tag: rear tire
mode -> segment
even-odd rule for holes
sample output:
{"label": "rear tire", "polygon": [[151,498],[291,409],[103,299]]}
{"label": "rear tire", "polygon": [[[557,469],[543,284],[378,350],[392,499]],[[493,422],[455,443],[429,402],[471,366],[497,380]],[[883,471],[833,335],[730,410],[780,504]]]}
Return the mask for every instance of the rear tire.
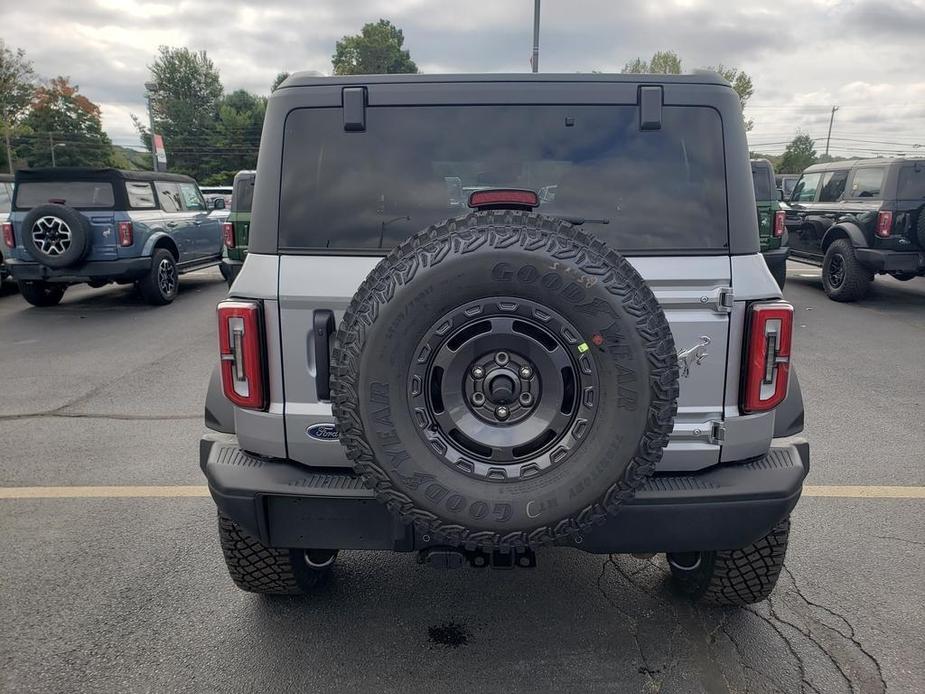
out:
{"label": "rear tire", "polygon": [[700,552],[675,553],[667,555],[674,585],[684,594],[697,601],[720,606],[742,606],[764,601],[773,590],[783,567],[789,538],[790,521],[788,516],[781,521],[764,537],[743,549]]}
{"label": "rear tire", "polygon": [[237,587],[248,592],[279,595],[298,595],[310,592],[319,587],[326,581],[337,555],[337,551],[275,548],[268,547],[247,533],[231,519],[219,512],[218,517],[219,538],[229,574]]}
{"label": "rear tire", "polygon": [[822,279],[825,292],[830,299],[841,302],[852,302],[865,298],[869,292],[874,275],[858,261],[851,241],[847,239],[837,239],[826,249],[822,270]]}
{"label": "rear tire", "polygon": [[176,261],[172,253],[164,248],[156,249],[152,257],[152,263],[149,272],[137,283],[138,291],[147,303],[156,306],[170,304],[175,298],[178,291],[178,274],[176,266]]}
{"label": "rear tire", "polygon": [[67,286],[62,284],[55,284],[42,281],[20,281],[18,284],[20,292],[23,297],[27,302],[36,307],[49,307],[59,304],[66,290]]}

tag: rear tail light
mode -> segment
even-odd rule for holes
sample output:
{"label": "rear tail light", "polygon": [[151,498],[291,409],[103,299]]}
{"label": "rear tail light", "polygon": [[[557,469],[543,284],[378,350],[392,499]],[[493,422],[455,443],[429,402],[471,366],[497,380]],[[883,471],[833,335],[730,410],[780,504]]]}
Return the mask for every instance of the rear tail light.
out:
{"label": "rear tail light", "polygon": [[8,222],[4,222],[2,225],[2,229],[3,239],[6,246],[10,249],[15,248],[15,241],[13,227],[12,223]]}
{"label": "rear tail light", "polygon": [[785,302],[752,303],[748,321],[749,325],[742,409],[749,413],[771,410],[784,400],[788,392],[793,320],[793,307]]}
{"label": "rear tail light", "polygon": [[259,303],[251,301],[228,300],[218,304],[219,340],[223,391],[226,398],[239,407],[260,410],[266,409],[267,401],[266,374],[262,332],[261,307]]}
{"label": "rear tail light", "polygon": [[890,237],[892,233],[893,215],[892,211],[880,211],[877,218],[876,235],[881,238],[886,238]]}
{"label": "rear tail light", "polygon": [[231,249],[235,248],[234,227],[233,223],[229,222],[224,222],[222,226],[224,244],[226,248]]}
{"label": "rear tail light", "polygon": [[532,190],[510,189],[487,189],[470,193],[468,206],[472,208],[478,208],[492,206],[520,206],[532,208],[538,207],[540,203],[538,194]]}
{"label": "rear tail light", "polygon": [[118,229],[119,245],[122,247],[128,247],[133,245],[133,227],[132,222],[126,221],[122,221],[118,223]]}
{"label": "rear tail light", "polygon": [[782,210],[775,211],[774,219],[773,236],[780,239],[783,236],[785,228],[785,219],[786,213]]}

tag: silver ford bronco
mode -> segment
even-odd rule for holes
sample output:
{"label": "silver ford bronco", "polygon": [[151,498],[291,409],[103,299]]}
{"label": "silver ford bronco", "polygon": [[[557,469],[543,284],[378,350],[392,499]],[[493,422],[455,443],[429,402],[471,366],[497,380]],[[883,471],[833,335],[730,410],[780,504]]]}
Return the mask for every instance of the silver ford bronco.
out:
{"label": "silver ford bronco", "polygon": [[339,550],[417,551],[422,562],[437,566],[534,567],[540,547],[559,546],[594,553],[665,553],[678,588],[697,600],[737,605],[761,601],[771,593],[785,559],[790,517],[810,465],[801,394],[791,359],[793,316],[760,253],[753,184],[739,99],[717,75],[396,75],[323,78],[303,73],[291,76],[270,98],[260,149],[247,261],[218,310],[219,360],[208,391],[199,459],[218,509],[219,538],[232,580],[248,592],[292,594],[311,590],[327,576]]}

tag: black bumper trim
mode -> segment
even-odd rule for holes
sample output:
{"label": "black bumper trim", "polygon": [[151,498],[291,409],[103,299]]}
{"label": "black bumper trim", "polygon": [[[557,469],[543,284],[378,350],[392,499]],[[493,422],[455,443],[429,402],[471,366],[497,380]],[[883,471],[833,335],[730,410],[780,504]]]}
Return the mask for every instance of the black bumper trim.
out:
{"label": "black bumper trim", "polygon": [[925,253],[914,251],[891,251],[867,248],[856,248],[855,252],[858,259],[864,266],[877,273],[896,272],[925,272]]}
{"label": "black bumper trim", "polygon": [[[649,480],[616,516],[578,537],[562,543],[591,553],[670,552],[741,548],[757,540],[792,510],[799,498],[809,467],[809,445],[803,439],[777,441],[763,458],[747,462],[722,464],[700,473],[684,475],[659,475]],[[393,516],[351,470],[312,468],[288,461],[256,457],[239,450],[234,435],[211,433],[201,439],[200,464],[219,509],[268,546],[343,549],[376,549],[410,551],[433,544]]]}
{"label": "black bumper trim", "polygon": [[107,261],[93,261],[66,268],[51,268],[38,263],[7,259],[7,264],[11,274],[18,281],[83,282],[97,280],[120,281],[132,281],[140,278],[149,272],[151,265],[151,256],[128,258]]}

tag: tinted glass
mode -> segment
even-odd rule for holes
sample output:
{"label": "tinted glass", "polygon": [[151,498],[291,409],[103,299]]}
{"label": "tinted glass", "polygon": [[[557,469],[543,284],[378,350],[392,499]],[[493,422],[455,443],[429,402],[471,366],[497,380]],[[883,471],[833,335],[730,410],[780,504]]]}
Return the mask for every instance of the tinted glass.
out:
{"label": "tinted glass", "polygon": [[834,202],[839,200],[843,195],[848,176],[848,171],[833,171],[824,174],[822,182],[822,188],[819,199],[820,202]]}
{"label": "tinted glass", "polygon": [[206,206],[205,202],[196,185],[182,182],[179,186],[184,208],[188,210],[205,210]]}
{"label": "tinted glass", "polygon": [[7,182],[0,182],[0,213],[7,213],[11,210],[12,188],[12,184]]}
{"label": "tinted glass", "polygon": [[776,189],[772,190],[772,178],[767,166],[762,164],[752,164],[752,174],[755,192],[756,200],[765,201],[777,198]]}
{"label": "tinted glass", "polygon": [[235,182],[231,208],[234,212],[250,212],[252,206],[255,178],[252,176],[248,176],[239,179]]}
{"label": "tinted glass", "polygon": [[173,213],[180,211],[182,206],[180,200],[180,194],[178,185],[174,183],[162,182],[155,182],[155,186],[162,211]]}
{"label": "tinted glass", "polygon": [[920,163],[916,165],[903,166],[899,172],[897,190],[897,198],[906,200],[913,199],[921,199],[925,198],[925,163]]}
{"label": "tinted glass", "polygon": [[368,108],[366,133],[345,132],[341,109],[303,109],[292,112],[286,122],[281,190],[279,247],[294,249],[376,250],[390,248],[432,223],[468,213],[467,200],[472,191],[502,186],[535,190],[541,198],[539,213],[610,221],[588,228],[621,250],[718,250],[728,247],[725,195],[725,174],[721,118],[712,108],[664,107],[661,130],[640,132],[638,109],[633,106],[493,106]]}
{"label": "tinted glass", "polygon": [[795,178],[788,178],[782,180],[782,189],[784,193],[786,198],[789,198],[795,186],[797,179]]}
{"label": "tinted glass", "polygon": [[79,209],[110,208],[114,207],[114,195],[112,183],[104,181],[25,181],[18,184],[15,197],[17,209],[26,209],[51,202],[63,204]]}
{"label": "tinted glass", "polygon": [[154,194],[150,183],[144,182],[126,182],[126,189],[129,207],[137,209],[150,209],[156,207]]}
{"label": "tinted glass", "polygon": [[877,198],[880,196],[885,167],[874,167],[855,170],[854,176],[849,197],[854,198]]}
{"label": "tinted glass", "polygon": [[812,202],[815,198],[816,190],[819,184],[823,174],[814,173],[801,176],[794,188],[791,197],[791,201],[804,202]]}

